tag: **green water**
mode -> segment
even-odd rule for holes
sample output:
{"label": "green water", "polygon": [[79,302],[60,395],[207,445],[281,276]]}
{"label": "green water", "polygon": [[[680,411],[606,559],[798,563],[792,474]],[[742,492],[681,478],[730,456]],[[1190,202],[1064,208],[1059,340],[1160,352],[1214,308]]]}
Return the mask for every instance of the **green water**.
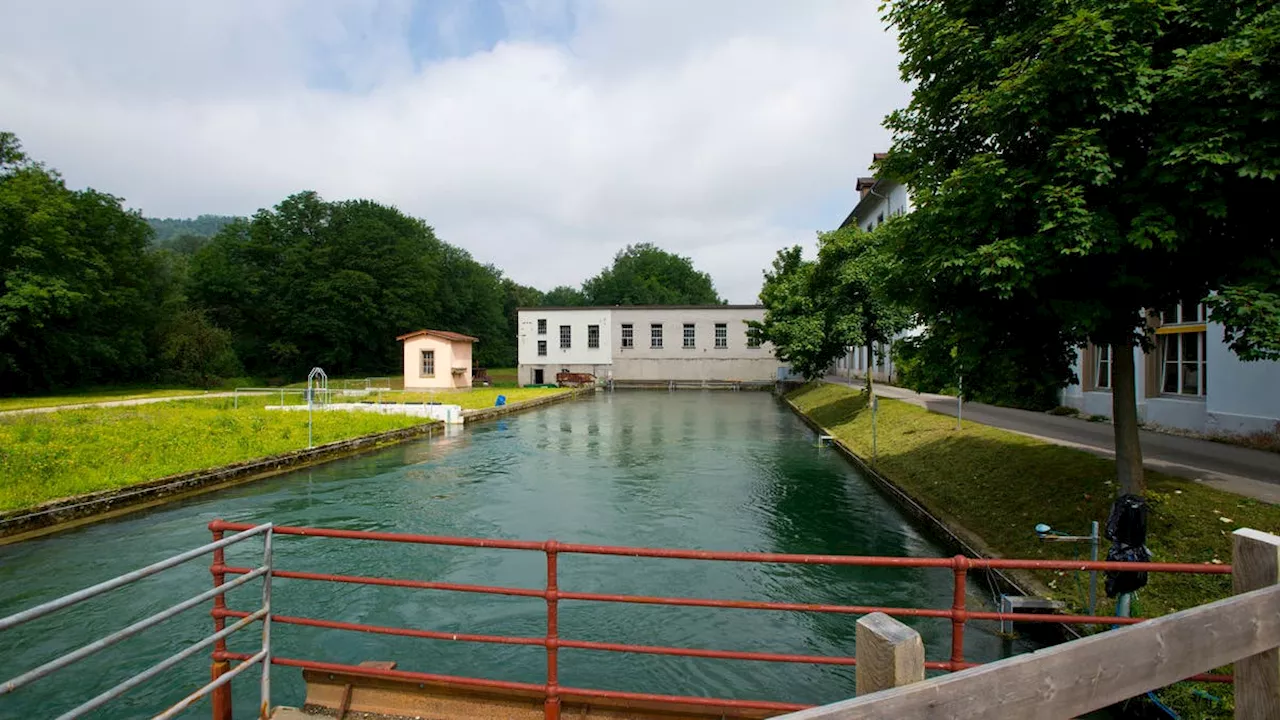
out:
{"label": "green water", "polygon": [[[813,433],[766,393],[620,392],[551,407],[439,437],[280,476],[172,506],[0,549],[0,617],[209,541],[206,523],[214,519],[369,530],[721,550],[914,556],[948,554],[832,450],[815,448]],[[573,591],[944,608],[951,603],[950,571],[751,564],[565,555],[560,560],[560,589]],[[855,616],[563,602],[560,637],[629,643],[812,654],[854,655]],[[853,695],[853,668],[665,657],[563,649],[560,680],[563,685],[665,693],[822,703]],[[545,603],[540,599],[276,580],[274,610],[282,614],[447,631],[535,636],[545,633]],[[280,536],[276,541],[277,568],[539,588],[546,580],[543,554]],[[275,654],[344,663],[394,659],[402,669],[533,682],[544,681],[545,658],[542,648],[429,641],[276,624]],[[194,562],[0,636],[0,680],[210,587],[208,562]],[[195,610],[0,700],[0,718],[51,717],[211,632],[207,611]],[[208,678],[208,656],[202,655],[109,705],[99,717],[142,717],[178,699]],[[1028,649],[998,638],[991,623],[969,623],[966,658],[981,662]],[[908,620],[922,633],[929,659],[947,659],[951,627],[946,620]],[[299,670],[275,668],[274,702],[298,705],[304,693]],[[257,672],[234,684],[237,716],[251,717],[256,712]],[[228,556],[233,563],[252,565],[261,545],[256,539]],[[233,608],[256,608],[257,583],[232,597]],[[990,603],[989,590],[976,580],[970,583],[970,607]],[[231,648],[251,652],[259,635],[234,636]],[[207,703],[188,714],[207,718]]]}

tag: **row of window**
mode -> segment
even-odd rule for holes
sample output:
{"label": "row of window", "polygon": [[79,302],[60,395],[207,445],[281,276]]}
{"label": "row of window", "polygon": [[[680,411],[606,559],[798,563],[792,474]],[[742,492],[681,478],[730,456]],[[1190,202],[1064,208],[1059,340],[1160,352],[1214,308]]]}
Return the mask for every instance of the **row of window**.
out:
{"label": "row of window", "polygon": [[[716,323],[714,329],[714,348],[725,350],[728,346],[728,323]],[[635,347],[634,324],[621,324],[620,346],[625,349]],[[696,349],[696,324],[686,322],[683,326],[683,349]],[[655,349],[663,348],[663,338],[664,324],[654,322],[650,327],[650,348]],[[570,349],[572,345],[572,331],[570,325],[560,325],[559,330],[559,348]],[[587,330],[587,345],[589,349],[599,349],[599,325],[588,325]],[[547,341],[540,339],[537,343],[537,356],[547,356]],[[538,319],[538,335],[545,335],[547,330],[547,320]],[[761,345],[757,339],[748,335],[747,348],[757,348]]]}

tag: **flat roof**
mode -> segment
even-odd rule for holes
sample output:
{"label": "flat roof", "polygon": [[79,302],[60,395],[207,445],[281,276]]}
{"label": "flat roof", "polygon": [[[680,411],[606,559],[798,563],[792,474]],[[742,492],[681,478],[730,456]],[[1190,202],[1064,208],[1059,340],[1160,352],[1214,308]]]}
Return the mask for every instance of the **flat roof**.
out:
{"label": "flat roof", "polygon": [[765,309],[762,304],[717,305],[631,305],[593,306],[546,306],[518,307],[517,312],[532,311],[588,310],[717,310]]}

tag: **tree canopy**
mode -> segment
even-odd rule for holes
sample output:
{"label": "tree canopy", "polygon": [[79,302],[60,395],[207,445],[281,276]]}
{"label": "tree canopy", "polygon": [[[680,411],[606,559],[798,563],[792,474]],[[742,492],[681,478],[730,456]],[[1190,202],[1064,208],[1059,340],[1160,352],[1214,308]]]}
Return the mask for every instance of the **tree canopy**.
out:
{"label": "tree canopy", "polygon": [[231,216],[203,214],[195,218],[146,218],[146,222],[154,231],[154,241],[159,245],[163,245],[174,239],[185,236],[190,237],[209,238],[216,234],[224,227],[242,218]]}
{"label": "tree canopy", "polygon": [[708,273],[697,271],[690,258],[665,251],[649,243],[641,243],[628,246],[616,255],[612,265],[583,284],[582,293],[589,305],[681,305],[723,304]]}
{"label": "tree canopy", "polygon": [[1274,229],[1280,160],[1280,132],[1276,131],[1280,84],[1275,59],[1280,48],[1280,5],[1239,0],[1194,0],[1179,4],[1122,0],[1028,1],[992,5],[901,0],[888,6],[887,16],[900,38],[902,77],[915,87],[910,105],[887,119],[895,140],[879,171],[902,179],[913,189],[916,211],[904,217],[896,251],[915,277],[909,281],[911,305],[929,322],[944,325],[957,343],[986,331],[1014,346],[1031,336],[1031,357],[1062,363],[1066,347],[1086,340],[1114,347],[1113,393],[1118,472],[1122,492],[1143,492],[1131,348],[1151,343],[1145,310],[1201,300],[1218,291],[1210,303],[1241,357],[1263,357],[1280,346],[1274,316],[1280,256]]}

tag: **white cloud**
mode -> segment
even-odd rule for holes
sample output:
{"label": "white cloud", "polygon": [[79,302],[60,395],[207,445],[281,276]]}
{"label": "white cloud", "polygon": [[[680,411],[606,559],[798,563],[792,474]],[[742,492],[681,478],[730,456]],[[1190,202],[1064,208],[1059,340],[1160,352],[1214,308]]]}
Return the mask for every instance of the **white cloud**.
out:
{"label": "white cloud", "polygon": [[[304,188],[330,198],[367,197],[395,204],[433,224],[439,235],[537,288],[580,283],[628,242],[648,241],[694,258],[732,301],[754,301],[762,271],[782,245],[812,242],[813,231],[833,227],[854,204],[854,179],[889,141],[880,120],[909,95],[897,78],[895,45],[877,17],[877,0],[730,0],[723,2],[502,0],[511,36],[487,51],[429,62],[415,61],[406,3],[314,2],[28,2],[0,0],[0,96],[6,128],[18,132],[30,153],[61,169],[71,183],[113,191],[149,215],[246,214]],[[546,39],[573,27],[563,43]]]}

